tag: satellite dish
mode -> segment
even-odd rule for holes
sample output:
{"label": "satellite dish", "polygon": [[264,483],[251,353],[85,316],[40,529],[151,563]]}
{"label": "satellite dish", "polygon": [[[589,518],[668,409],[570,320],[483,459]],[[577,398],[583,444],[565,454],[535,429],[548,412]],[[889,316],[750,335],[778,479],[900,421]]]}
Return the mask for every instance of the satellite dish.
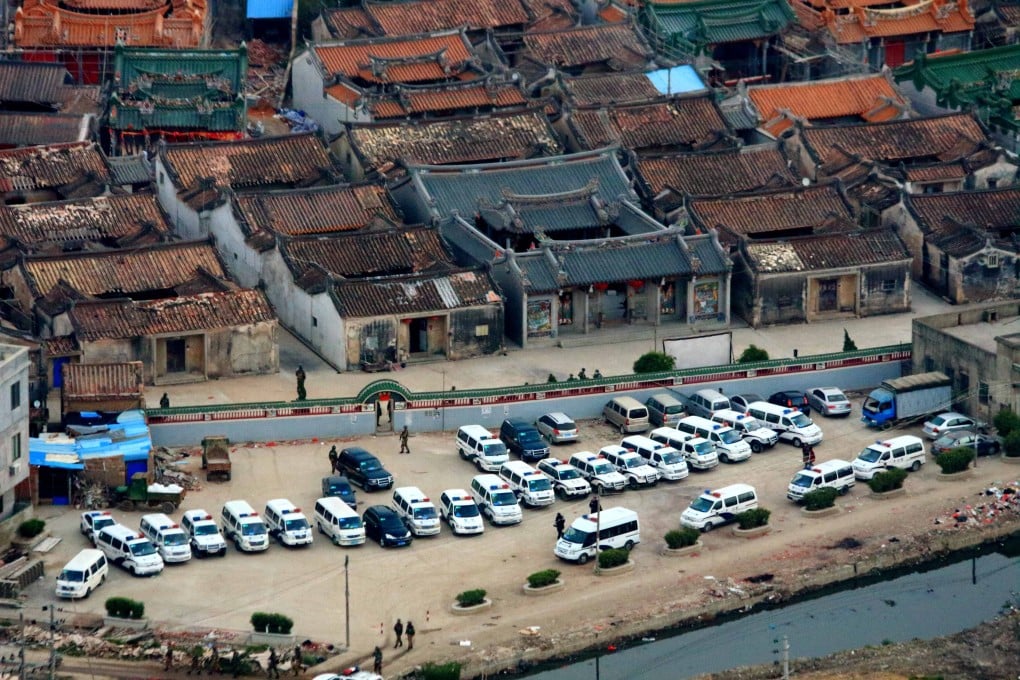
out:
{"label": "satellite dish", "polygon": [[803,177],[801,181],[802,186],[806,187],[810,185],[810,179],[806,177]]}

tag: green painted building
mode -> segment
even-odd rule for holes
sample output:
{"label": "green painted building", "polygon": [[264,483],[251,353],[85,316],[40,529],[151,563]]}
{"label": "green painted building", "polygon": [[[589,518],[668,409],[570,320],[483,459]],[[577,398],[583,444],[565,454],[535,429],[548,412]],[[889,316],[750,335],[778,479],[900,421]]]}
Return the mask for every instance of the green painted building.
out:
{"label": "green painted building", "polygon": [[920,55],[912,62],[895,69],[894,78],[897,83],[910,82],[919,96],[933,95],[936,105],[948,109],[974,111],[989,128],[1016,141],[1020,138],[1020,44],[941,56]]}
{"label": "green painted building", "polygon": [[114,154],[134,153],[139,145],[162,139],[169,142],[241,138],[247,124],[245,92],[248,65],[247,48],[243,43],[237,50],[170,50],[126,47],[119,43],[115,50],[114,79],[109,83],[105,122],[106,141]]}

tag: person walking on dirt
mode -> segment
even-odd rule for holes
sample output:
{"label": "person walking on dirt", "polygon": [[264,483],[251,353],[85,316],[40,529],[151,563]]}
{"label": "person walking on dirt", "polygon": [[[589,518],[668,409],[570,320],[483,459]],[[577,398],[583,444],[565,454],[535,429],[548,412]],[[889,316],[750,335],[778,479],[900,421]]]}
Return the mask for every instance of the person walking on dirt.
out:
{"label": "person walking on dirt", "polygon": [[171,671],[173,664],[173,644],[168,642],[164,660],[164,671]]}
{"label": "person walking on dirt", "polygon": [[201,675],[201,670],[202,648],[197,645],[192,648],[190,655],[191,661],[189,669],[186,674],[191,675],[193,671],[197,675]]}
{"label": "person walking on dirt", "polygon": [[164,392],[160,400],[159,405],[160,403],[160,408],[165,409],[170,408],[170,400],[167,392]]}
{"label": "person walking on dirt", "polygon": [[373,653],[373,672],[378,675],[382,675],[383,654],[379,646],[376,646]]}
{"label": "person walking on dirt", "polygon": [[404,633],[404,627],[400,619],[398,618],[393,628],[396,638],[394,648],[403,647],[403,641],[402,637]]}
{"label": "person walking on dirt", "polygon": [[299,675],[302,669],[302,651],[300,645],[295,645],[293,652],[293,658],[291,668],[295,677]]}
{"label": "person walking on dirt", "polygon": [[554,521],[554,525],[556,529],[557,533],[557,541],[563,536],[565,525],[565,519],[561,513],[557,513]]}
{"label": "person walking on dirt", "polygon": [[275,648],[271,648],[267,670],[267,677],[280,678],[278,666],[279,660]]}
{"label": "person walking on dirt", "polygon": [[329,459],[331,466],[331,475],[339,471],[340,471],[338,460],[338,453],[335,445],[333,445],[330,450],[328,454]]}
{"label": "person walking on dirt", "polygon": [[407,648],[410,652],[413,648],[413,642],[415,634],[415,629],[412,621],[408,620],[405,633],[408,643]]}
{"label": "person walking on dirt", "polygon": [[598,513],[601,509],[601,505],[600,500],[598,495],[594,495],[589,504],[589,511],[593,514]]}
{"label": "person walking on dirt", "polygon": [[408,445],[409,433],[407,425],[404,425],[399,435],[400,445],[400,454],[410,454],[410,450]]}

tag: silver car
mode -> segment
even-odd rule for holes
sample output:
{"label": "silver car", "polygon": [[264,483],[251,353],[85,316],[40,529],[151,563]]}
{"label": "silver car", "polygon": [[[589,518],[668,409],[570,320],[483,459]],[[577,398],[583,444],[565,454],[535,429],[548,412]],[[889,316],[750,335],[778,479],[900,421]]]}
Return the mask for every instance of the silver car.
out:
{"label": "silver car", "polygon": [[578,440],[578,429],[576,423],[564,413],[560,412],[554,412],[543,415],[535,422],[535,426],[544,437],[551,443],[557,443],[572,442]]}
{"label": "silver car", "polygon": [[835,387],[810,388],[806,393],[809,404],[814,411],[825,416],[839,416],[850,415],[852,408],[851,403],[840,389]]}
{"label": "silver car", "polygon": [[938,415],[923,424],[923,432],[928,438],[936,439],[951,431],[967,429],[978,431],[984,429],[982,424],[967,416],[956,412],[946,412]]}

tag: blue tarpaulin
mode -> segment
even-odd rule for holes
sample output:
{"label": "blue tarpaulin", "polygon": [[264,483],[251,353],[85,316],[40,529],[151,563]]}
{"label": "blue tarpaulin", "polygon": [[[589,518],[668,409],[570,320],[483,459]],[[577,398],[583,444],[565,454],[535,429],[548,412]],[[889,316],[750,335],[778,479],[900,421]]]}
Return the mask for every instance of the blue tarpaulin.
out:
{"label": "blue tarpaulin", "polygon": [[694,68],[689,65],[682,65],[671,68],[654,71],[646,74],[653,85],[661,94],[680,94],[705,90],[705,85]]}
{"label": "blue tarpaulin", "polygon": [[121,456],[126,462],[147,460],[152,447],[151,436],[142,411],[134,410],[119,414],[116,422],[105,426],[86,428],[95,431],[75,437],[62,433],[42,433],[38,438],[29,438],[29,461],[30,465],[67,469],[80,470],[84,468],[84,459]]}
{"label": "blue tarpaulin", "polygon": [[247,19],[271,19],[290,18],[294,0],[247,0]]}

